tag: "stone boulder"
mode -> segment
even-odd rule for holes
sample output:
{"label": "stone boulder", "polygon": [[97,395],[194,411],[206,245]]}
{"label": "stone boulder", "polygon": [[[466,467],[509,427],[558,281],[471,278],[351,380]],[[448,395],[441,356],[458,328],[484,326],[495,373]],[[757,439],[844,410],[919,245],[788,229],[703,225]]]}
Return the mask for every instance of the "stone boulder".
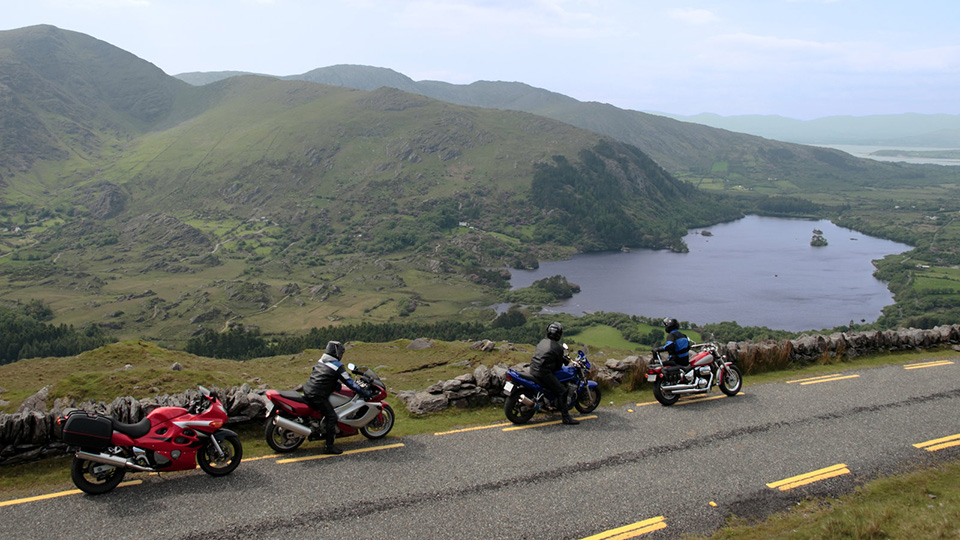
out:
{"label": "stone boulder", "polygon": [[434,394],[424,391],[413,392],[412,391],[402,392],[397,394],[398,399],[402,401],[410,412],[417,415],[421,415],[430,413],[443,411],[449,407],[449,401],[444,393]]}

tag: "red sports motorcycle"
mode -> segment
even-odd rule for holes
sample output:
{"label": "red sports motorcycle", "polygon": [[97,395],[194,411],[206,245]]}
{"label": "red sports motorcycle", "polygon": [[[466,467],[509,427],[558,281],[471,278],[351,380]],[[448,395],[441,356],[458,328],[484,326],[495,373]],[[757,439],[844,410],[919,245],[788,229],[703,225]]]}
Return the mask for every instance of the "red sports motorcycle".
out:
{"label": "red sports motorcycle", "polygon": [[79,489],[90,494],[102,494],[115,488],[122,480],[127,470],[146,472],[164,472],[194,469],[198,464],[205,473],[214,476],[223,476],[232,472],[241,463],[242,447],[238,435],[230,430],[221,428],[229,418],[216,393],[199,386],[201,399],[188,409],[179,407],[160,407],[153,410],[140,422],[133,424],[122,423],[109,416],[88,413],[82,410],[72,411],[57,421],[63,425],[62,439],[74,455],[71,471],[72,480]]}
{"label": "red sports motorcycle", "polygon": [[[371,440],[381,439],[387,435],[394,425],[395,418],[394,411],[384,400],[387,395],[386,387],[373,370],[366,368],[356,383],[372,395],[366,402],[344,385],[329,398],[338,416],[336,438],[360,434]],[[268,444],[273,450],[283,453],[295,450],[307,439],[314,440],[322,438],[321,424],[323,415],[306,403],[302,394],[292,391],[267,390],[265,394],[269,401],[265,426],[265,437]],[[352,363],[346,367],[353,373],[359,369]]]}
{"label": "red sports motorcycle", "polygon": [[742,389],[742,375],[738,366],[721,353],[719,345],[714,342],[690,346],[690,366],[685,368],[678,366],[664,365],[659,352],[654,352],[647,369],[647,380],[652,383],[654,396],[664,406],[673,405],[681,395],[694,394],[707,394],[715,384],[725,395],[734,396]]}

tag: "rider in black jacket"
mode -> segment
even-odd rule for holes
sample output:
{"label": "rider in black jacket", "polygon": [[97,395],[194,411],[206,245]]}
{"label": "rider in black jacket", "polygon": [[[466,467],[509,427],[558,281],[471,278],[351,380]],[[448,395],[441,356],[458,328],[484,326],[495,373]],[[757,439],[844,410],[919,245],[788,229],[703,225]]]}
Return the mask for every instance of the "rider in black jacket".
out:
{"label": "rider in black jacket", "polygon": [[324,427],[323,431],[326,441],[323,453],[328,454],[339,454],[343,452],[334,447],[334,443],[338,418],[337,414],[329,399],[331,394],[340,388],[340,382],[344,383],[365,400],[369,399],[370,394],[359,386],[350,376],[340,361],[344,352],[344,347],[340,342],[331,341],[327,344],[325,352],[314,366],[310,376],[303,388],[305,400],[310,406],[324,415]]}
{"label": "rider in black jacket", "polygon": [[558,322],[552,322],[547,329],[547,337],[541,340],[536,347],[535,351],[530,363],[530,372],[535,381],[556,397],[557,406],[561,412],[563,424],[572,425],[580,423],[570,416],[567,404],[567,388],[560,383],[554,373],[567,363],[564,350],[559,341],[562,336],[562,325]]}

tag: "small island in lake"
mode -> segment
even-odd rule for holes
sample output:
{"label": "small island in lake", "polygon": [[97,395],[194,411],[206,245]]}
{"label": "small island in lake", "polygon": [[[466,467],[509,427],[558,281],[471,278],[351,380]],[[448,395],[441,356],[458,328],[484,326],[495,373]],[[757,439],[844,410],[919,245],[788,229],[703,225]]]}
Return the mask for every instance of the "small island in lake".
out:
{"label": "small island in lake", "polygon": [[814,247],[818,247],[827,246],[828,242],[822,234],[817,234],[815,233],[810,241],[810,245]]}

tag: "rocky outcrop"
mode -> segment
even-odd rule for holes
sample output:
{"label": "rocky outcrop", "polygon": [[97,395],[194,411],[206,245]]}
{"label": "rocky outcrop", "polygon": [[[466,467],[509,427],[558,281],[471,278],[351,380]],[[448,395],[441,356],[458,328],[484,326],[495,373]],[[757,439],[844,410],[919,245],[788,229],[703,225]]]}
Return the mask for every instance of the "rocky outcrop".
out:
{"label": "rocky outcrop", "polygon": [[472,373],[461,375],[453,379],[438,382],[421,391],[402,391],[396,395],[412,414],[420,415],[441,411],[451,407],[458,408],[468,408],[503,402],[502,390],[508,367],[502,363],[492,367],[481,365],[477,366]]}

